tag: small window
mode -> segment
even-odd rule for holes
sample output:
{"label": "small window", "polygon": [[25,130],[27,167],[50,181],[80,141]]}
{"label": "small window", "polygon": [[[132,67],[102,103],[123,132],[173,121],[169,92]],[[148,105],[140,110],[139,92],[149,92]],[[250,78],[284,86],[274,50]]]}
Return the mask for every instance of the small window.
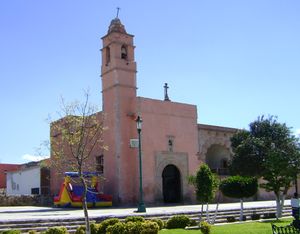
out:
{"label": "small window", "polygon": [[104,156],[102,155],[98,156],[96,156],[96,172],[100,173],[98,174],[103,174],[104,172]]}
{"label": "small window", "polygon": [[174,150],[174,136],[167,136],[167,148],[169,152],[173,152]]}
{"label": "small window", "polygon": [[121,58],[127,60],[127,48],[124,44],[121,48]]}
{"label": "small window", "polygon": [[169,139],[168,144],[169,151],[172,152],[173,150],[173,140],[171,139]]}
{"label": "small window", "polygon": [[34,195],[38,195],[39,193],[39,188],[31,188],[31,194]]}
{"label": "small window", "polygon": [[107,66],[110,62],[110,48],[108,47],[106,47],[106,64]]}

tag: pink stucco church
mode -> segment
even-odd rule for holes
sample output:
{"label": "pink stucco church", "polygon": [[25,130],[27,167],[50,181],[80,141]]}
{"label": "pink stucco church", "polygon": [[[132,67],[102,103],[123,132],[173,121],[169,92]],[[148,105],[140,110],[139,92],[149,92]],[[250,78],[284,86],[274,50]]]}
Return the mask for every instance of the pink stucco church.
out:
{"label": "pink stucco church", "polygon": [[[102,39],[102,61],[101,68],[103,108],[97,115],[106,114],[104,125],[109,128],[104,134],[104,144],[108,146],[108,151],[95,152],[95,170],[101,172],[106,180],[102,188],[105,193],[113,195],[114,204],[129,204],[136,203],[139,198],[139,167],[138,148],[134,147],[134,139],[138,139],[135,117],[140,115],[143,119],[142,136],[142,164],[144,200],[146,204],[155,203],[170,203],[183,202],[187,203],[195,201],[195,195],[193,189],[187,182],[188,175],[194,174],[201,163],[206,162],[213,170],[222,175],[227,173],[227,162],[231,156],[230,138],[237,129],[199,124],[197,122],[197,106],[178,102],[169,99],[167,91],[167,84],[165,84],[165,100],[159,100],[137,96],[137,65],[135,58],[134,36],[128,33],[118,17],[110,22],[107,34]],[[52,167],[51,180],[51,193],[58,193],[60,180],[56,175]]]}

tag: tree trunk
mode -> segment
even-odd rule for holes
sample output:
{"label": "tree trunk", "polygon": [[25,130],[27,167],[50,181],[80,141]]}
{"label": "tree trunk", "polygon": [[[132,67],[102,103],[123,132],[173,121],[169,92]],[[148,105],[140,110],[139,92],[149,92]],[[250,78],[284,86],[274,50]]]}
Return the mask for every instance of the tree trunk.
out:
{"label": "tree trunk", "polygon": [[215,212],[213,217],[212,224],[216,223],[215,222],[218,211],[219,206],[220,194],[220,190],[218,193],[217,199],[217,203]]}
{"label": "tree trunk", "polygon": [[274,195],[276,195],[276,218],[278,219],[282,217],[282,212],[284,204],[285,195],[280,193]]}
{"label": "tree trunk", "polygon": [[209,224],[210,223],[209,210],[209,203],[207,203],[206,206],[206,220]]}
{"label": "tree trunk", "polygon": [[81,181],[83,185],[84,189],[84,191],[82,201],[82,205],[84,213],[85,218],[86,234],[90,234],[90,227],[88,211],[86,197],[87,191],[87,187],[86,182],[84,178],[81,178]]}
{"label": "tree trunk", "polygon": [[203,209],[203,203],[201,203],[201,211],[199,219],[199,223],[200,222],[202,221]]}
{"label": "tree trunk", "polygon": [[281,202],[280,213],[280,217],[282,217],[282,211],[284,206],[285,194],[282,194],[281,198]]}
{"label": "tree trunk", "polygon": [[210,224],[214,224],[217,216],[219,204],[219,199],[217,202],[215,213],[213,217],[212,223]]}
{"label": "tree trunk", "polygon": [[240,199],[241,204],[240,215],[240,221],[243,221],[243,207],[244,209],[243,204],[243,198]]}

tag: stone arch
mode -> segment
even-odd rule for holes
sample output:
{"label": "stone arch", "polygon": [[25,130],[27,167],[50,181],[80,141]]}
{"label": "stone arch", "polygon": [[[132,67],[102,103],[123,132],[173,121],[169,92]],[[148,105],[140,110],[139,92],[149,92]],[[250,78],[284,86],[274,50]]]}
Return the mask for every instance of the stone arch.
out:
{"label": "stone arch", "polygon": [[231,155],[232,153],[231,147],[231,143],[230,139],[214,138],[212,139],[210,139],[206,141],[203,145],[202,150],[201,150],[204,155],[206,155],[209,148],[213,145],[219,145],[226,148],[230,153]]}
{"label": "stone arch", "polygon": [[128,50],[126,45],[122,45],[121,50],[121,59],[127,60],[128,58],[128,54],[127,50]]}
{"label": "stone arch", "polygon": [[178,170],[180,174],[181,179],[180,182],[180,193],[181,200],[185,200],[188,196],[188,187],[187,180],[184,178],[187,178],[189,172],[188,171],[188,155],[184,153],[166,152],[157,152],[155,158],[155,192],[155,200],[158,202],[162,202],[164,201],[163,192],[163,180],[162,175],[164,170],[168,165],[172,165],[176,167]]}
{"label": "stone arch", "polygon": [[162,184],[163,198],[165,203],[176,203],[180,202],[182,198],[181,187],[181,179],[182,181],[181,175],[179,170],[175,165],[171,164],[168,164],[164,169],[162,173]]}
{"label": "stone arch", "polygon": [[207,150],[205,160],[208,165],[212,170],[213,171],[221,175],[225,175],[228,174],[228,163],[230,159],[231,155],[230,151],[226,146],[217,144],[212,144]]}

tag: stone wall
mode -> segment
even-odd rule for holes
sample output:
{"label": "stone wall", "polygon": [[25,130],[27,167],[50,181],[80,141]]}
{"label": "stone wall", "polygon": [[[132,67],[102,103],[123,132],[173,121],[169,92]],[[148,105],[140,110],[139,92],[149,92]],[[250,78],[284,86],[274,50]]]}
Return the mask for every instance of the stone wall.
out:
{"label": "stone wall", "polygon": [[23,196],[25,195],[19,196],[12,196],[0,195],[0,206],[51,206],[53,205],[52,198],[52,197],[38,195],[34,196]]}
{"label": "stone wall", "polygon": [[206,155],[209,148],[213,145],[219,145],[229,150],[230,153],[232,153],[231,147],[231,143],[230,139],[233,135],[238,129],[224,127],[214,126],[210,125],[198,124],[198,132],[199,146],[198,157],[200,161],[206,162]]}

